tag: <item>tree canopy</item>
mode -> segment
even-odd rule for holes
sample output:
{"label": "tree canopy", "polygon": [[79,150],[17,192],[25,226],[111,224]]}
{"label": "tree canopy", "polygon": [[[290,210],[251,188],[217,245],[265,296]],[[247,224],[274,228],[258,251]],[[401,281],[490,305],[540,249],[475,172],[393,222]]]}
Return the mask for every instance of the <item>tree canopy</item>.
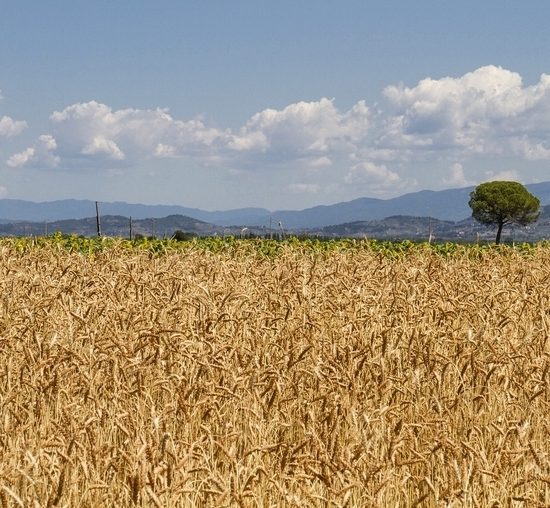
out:
{"label": "tree canopy", "polygon": [[494,181],[481,184],[470,194],[469,205],[472,209],[472,217],[480,223],[497,226],[496,244],[500,243],[501,235],[504,225],[511,224],[526,225],[537,220],[540,212],[540,200],[534,196],[520,183],[511,181]]}

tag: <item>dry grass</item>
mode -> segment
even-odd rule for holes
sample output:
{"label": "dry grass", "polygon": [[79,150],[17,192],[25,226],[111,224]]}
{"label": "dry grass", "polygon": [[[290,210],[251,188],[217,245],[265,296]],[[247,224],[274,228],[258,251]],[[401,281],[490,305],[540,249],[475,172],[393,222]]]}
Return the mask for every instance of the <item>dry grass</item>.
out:
{"label": "dry grass", "polygon": [[550,251],[540,247],[532,255],[485,253],[479,261],[459,256],[445,259],[427,251],[394,259],[362,250],[307,255],[289,247],[271,261],[241,252],[214,254],[192,250],[159,256],[113,248],[92,257],[45,247],[22,254],[5,245],[0,253],[0,506],[338,506],[550,506],[549,374],[550,362]]}

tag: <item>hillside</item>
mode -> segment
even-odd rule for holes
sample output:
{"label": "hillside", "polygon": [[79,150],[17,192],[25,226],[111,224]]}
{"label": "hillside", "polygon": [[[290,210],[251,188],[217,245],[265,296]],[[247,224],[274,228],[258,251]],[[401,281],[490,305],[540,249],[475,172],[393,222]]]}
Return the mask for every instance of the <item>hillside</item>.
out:
{"label": "hillside", "polygon": [[[317,206],[301,210],[284,210],[272,211],[262,208],[244,208],[221,211],[210,211],[173,205],[154,205],[132,204],[122,202],[100,203],[100,214],[105,215],[132,217],[137,220],[166,217],[172,215],[186,216],[197,220],[224,227],[232,226],[239,227],[269,227],[270,222],[275,228],[280,221],[285,229],[322,228],[328,226],[359,221],[379,220],[393,216],[431,217],[445,221],[460,221],[470,216],[471,212],[468,206],[469,194],[473,188],[468,188],[433,191],[426,190],[407,194],[391,199],[361,198],[346,202]],[[87,200],[65,200],[40,203],[9,199],[0,199],[0,222],[30,221],[34,222],[55,221],[91,217],[95,216],[95,202]],[[542,205],[550,205],[550,182],[526,185],[526,188],[540,199]]]}
{"label": "hillside", "polygon": [[[172,215],[162,218],[155,218],[132,220],[132,235],[155,236],[160,238],[172,236],[174,232],[178,230],[202,236],[218,234],[222,234],[224,229],[214,225],[188,217],[179,215]],[[39,223],[27,221],[7,224],[0,224],[0,236],[17,236],[42,235],[46,233],[61,232],[65,234],[75,234],[85,236],[95,236],[97,232],[96,217],[89,217],[81,219],[73,219]],[[101,230],[103,235],[111,236],[130,237],[130,221],[128,217],[107,215],[101,217]],[[230,234],[237,234],[235,230],[230,230]]]}
{"label": "hillside", "polygon": [[[380,220],[356,221],[319,228],[286,229],[286,234],[295,234],[326,237],[347,237],[379,239],[408,239],[418,241],[424,241],[431,237],[434,241],[475,241],[481,239],[493,240],[495,228],[488,228],[477,223],[471,218],[456,222],[446,221],[428,217],[392,216]],[[280,237],[282,232],[280,228],[252,227],[247,228],[218,226],[181,215],[171,215],[166,217],[132,220],[132,235],[155,236],[159,238],[169,238],[178,230],[197,236],[223,236],[227,235],[242,236]],[[82,219],[75,219],[47,222],[37,222],[23,221],[0,225],[0,236],[37,236],[59,232],[91,237],[97,234],[95,216]],[[538,222],[525,228],[514,226],[506,227],[503,234],[503,241],[535,241],[543,239],[550,239],[550,205],[546,205]],[[130,221],[128,217],[107,215],[101,218],[101,227],[103,236],[130,237]]]}
{"label": "hillside", "polygon": [[[469,218],[457,222],[440,220],[426,217],[392,216],[380,220],[366,221],[356,221],[312,230],[318,235],[332,237],[346,237],[388,239],[395,239],[426,240],[431,237],[434,241],[475,241],[479,239],[494,240],[496,229],[484,226]],[[543,208],[540,218],[537,222],[526,227],[511,225],[505,227],[503,233],[503,241],[536,241],[550,238],[550,204]]]}
{"label": "hillside", "polygon": [[[277,211],[272,214],[274,220],[280,221],[288,228],[316,228],[356,221],[379,220],[393,216],[430,217],[445,221],[462,221],[471,215],[471,210],[468,205],[469,195],[473,187],[468,188],[431,191],[426,190],[407,194],[387,200],[368,198],[363,198],[327,206],[319,206],[299,211]],[[545,183],[526,185],[527,189],[540,199],[542,205],[550,205],[550,181]]]}

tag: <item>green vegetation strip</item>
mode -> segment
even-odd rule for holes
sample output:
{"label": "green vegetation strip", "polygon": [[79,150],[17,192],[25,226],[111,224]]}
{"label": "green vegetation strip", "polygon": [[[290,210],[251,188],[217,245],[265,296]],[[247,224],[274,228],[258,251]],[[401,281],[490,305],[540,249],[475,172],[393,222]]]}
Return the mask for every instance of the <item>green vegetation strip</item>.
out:
{"label": "green vegetation strip", "polygon": [[291,237],[281,241],[260,239],[239,239],[232,236],[220,237],[194,238],[186,241],[179,241],[172,239],[160,239],[142,238],[135,240],[108,237],[100,238],[87,238],[74,235],[63,235],[58,233],[45,237],[8,238],[0,240],[0,245],[14,247],[19,252],[25,252],[42,247],[55,248],[90,255],[112,249],[133,250],[142,251],[158,254],[199,250],[215,253],[236,254],[254,254],[263,257],[275,257],[289,250],[313,254],[340,251],[368,251],[392,258],[406,255],[430,252],[446,257],[481,257],[494,254],[505,255],[513,253],[532,254],[538,250],[550,248],[550,241],[534,243],[520,243],[511,245],[475,244],[447,242],[443,243],[435,243],[404,241],[388,241],[345,239],[306,239]]}

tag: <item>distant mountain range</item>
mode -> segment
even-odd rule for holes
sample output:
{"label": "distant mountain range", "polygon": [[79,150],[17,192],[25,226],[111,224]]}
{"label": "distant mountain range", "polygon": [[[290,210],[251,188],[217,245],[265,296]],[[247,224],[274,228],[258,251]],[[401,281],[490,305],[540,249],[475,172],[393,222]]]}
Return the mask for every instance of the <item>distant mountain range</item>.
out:
{"label": "distant mountain range", "polygon": [[[462,188],[437,191],[420,191],[389,199],[362,198],[330,205],[325,205],[299,210],[285,210],[271,211],[261,208],[246,208],[223,211],[210,211],[173,205],[148,205],[119,202],[100,203],[100,212],[102,216],[112,216],[131,217],[136,220],[158,218],[179,215],[222,227],[259,227],[279,229],[279,221],[285,230],[318,228],[360,221],[376,221],[395,216],[430,217],[443,221],[461,221],[472,215],[468,205],[469,195],[473,187]],[[28,201],[8,199],[0,199],[0,223],[12,223],[20,221],[45,222],[87,218],[95,216],[95,202],[88,200],[64,200],[38,203]],[[550,182],[525,185],[527,189],[540,199],[542,205],[550,205]]]}
{"label": "distant mountain range", "polygon": [[[178,215],[172,215],[162,218],[137,219],[130,221],[128,217],[120,216],[106,215],[101,217],[100,225],[102,234],[108,236],[124,237],[128,238],[132,229],[132,235],[153,236],[160,238],[171,237],[177,230],[199,236],[208,236],[228,234],[238,236],[242,228],[225,228],[184,216]],[[61,232],[67,234],[75,234],[89,237],[97,235],[97,226],[96,217],[87,217],[87,218],[40,222],[30,221],[20,221],[0,224],[0,236],[38,236]]]}
{"label": "distant mountain range", "polygon": [[[469,241],[484,240],[493,241],[495,234],[494,228],[487,228],[470,218],[457,222],[441,220],[427,217],[391,216],[384,219],[352,222],[318,228],[294,230],[292,234],[331,238],[336,237],[347,237],[396,240],[405,239],[424,241],[431,237],[434,241]],[[133,236],[153,236],[159,238],[171,238],[178,230],[185,236],[255,236],[277,238],[287,235],[289,231],[281,228],[226,226],[218,226],[181,215],[172,215],[162,218],[134,219],[130,221],[128,217],[107,215],[101,217],[101,231],[104,236],[130,237],[130,228]],[[0,224],[0,236],[38,236],[59,232],[91,237],[97,234],[96,217],[89,218],[42,222],[22,221]],[[506,227],[503,234],[503,241],[537,241],[543,239],[550,239],[550,205],[546,205],[537,223],[524,228],[511,226]]]}
{"label": "distant mountain range", "polygon": [[[369,238],[398,240],[405,239],[421,241],[427,241],[430,237],[436,241],[468,241],[483,240],[494,241],[497,228],[487,227],[478,223],[471,217],[457,222],[441,220],[427,217],[392,216],[380,220],[364,221],[357,221],[310,230],[308,234],[326,237],[342,237]],[[550,239],[550,204],[543,208],[539,221],[526,227],[511,225],[506,226],[503,231],[502,241],[538,241],[544,239]]]}

